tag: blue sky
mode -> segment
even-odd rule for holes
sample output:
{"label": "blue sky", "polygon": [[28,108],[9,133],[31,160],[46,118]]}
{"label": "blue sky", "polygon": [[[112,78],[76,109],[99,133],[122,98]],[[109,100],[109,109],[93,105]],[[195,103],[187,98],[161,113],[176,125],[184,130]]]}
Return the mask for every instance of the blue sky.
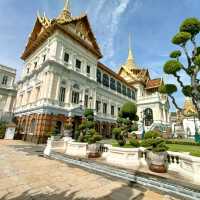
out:
{"label": "blue sky", "polygon": [[[178,31],[178,27],[183,20],[188,17],[195,17],[200,18],[200,11],[199,13],[200,4],[200,0],[129,0],[71,0],[71,9],[74,16],[80,15],[82,13],[87,13],[94,33],[101,48],[104,57],[101,61],[116,71],[122,63],[124,63],[127,57],[128,39],[129,31],[132,35],[132,47],[135,59],[138,65],[149,69],[152,78],[160,77],[163,75],[162,68],[163,64],[167,61],[169,52],[178,48],[170,43],[172,36]],[[0,63],[4,64],[17,69],[17,78],[19,78],[21,70],[23,67],[23,61],[19,58],[23,51],[29,34],[32,30],[36,17],[37,11],[45,12],[48,17],[52,18],[57,16],[63,6],[63,0],[0,0]],[[183,104],[183,98],[178,92],[176,96],[178,103]],[[175,82],[173,78],[164,76],[164,79],[169,82]],[[182,78],[185,82],[189,79],[182,73]]]}

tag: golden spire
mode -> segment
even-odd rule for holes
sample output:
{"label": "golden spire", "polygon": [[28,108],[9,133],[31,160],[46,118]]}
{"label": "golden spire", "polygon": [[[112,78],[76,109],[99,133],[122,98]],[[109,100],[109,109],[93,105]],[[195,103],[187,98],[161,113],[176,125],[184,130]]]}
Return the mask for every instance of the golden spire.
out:
{"label": "golden spire", "polygon": [[137,67],[135,63],[133,55],[131,45],[132,47],[131,43],[132,45],[131,35],[129,32],[129,36],[128,49],[128,54],[127,63],[126,61],[125,67],[129,69],[129,70],[134,68],[135,70]]}
{"label": "golden spire", "polygon": [[70,9],[69,0],[65,0],[64,3],[64,9],[62,10],[70,11]]}
{"label": "golden spire", "polygon": [[64,23],[71,20],[70,4],[69,0],[64,0],[64,8],[63,9],[57,18],[57,21],[60,23]]}
{"label": "golden spire", "polygon": [[131,46],[131,34],[129,32],[129,43],[128,56],[128,60],[133,60],[133,56]]}

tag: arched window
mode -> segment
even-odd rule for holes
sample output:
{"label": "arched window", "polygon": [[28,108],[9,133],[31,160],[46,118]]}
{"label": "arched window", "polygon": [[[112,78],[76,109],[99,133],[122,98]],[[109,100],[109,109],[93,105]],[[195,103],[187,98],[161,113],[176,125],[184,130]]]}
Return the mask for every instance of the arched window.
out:
{"label": "arched window", "polygon": [[30,129],[30,133],[33,133],[34,134],[36,126],[36,122],[34,118],[31,122]]}
{"label": "arched window", "polygon": [[103,74],[103,85],[107,87],[109,87],[109,76],[107,74]]}
{"label": "arched window", "polygon": [[122,92],[124,96],[125,94],[125,97],[127,93],[127,89],[125,85],[122,86]]}
{"label": "arched window", "polygon": [[110,81],[110,87],[112,90],[116,90],[116,83],[115,79],[111,78]]}
{"label": "arched window", "polygon": [[127,95],[130,99],[131,97],[131,92],[130,88],[127,88]]}
{"label": "arched window", "polygon": [[134,100],[136,100],[136,95],[135,91],[132,91],[131,98]]}
{"label": "arched window", "polygon": [[153,110],[150,108],[146,108],[144,111],[145,126],[150,126],[153,122]]}
{"label": "arched window", "polygon": [[119,82],[117,82],[117,92],[120,93],[121,93],[121,83]]}
{"label": "arched window", "polygon": [[74,84],[73,87],[72,94],[71,99],[72,97],[71,102],[74,104],[79,104],[79,99],[80,95],[79,92],[80,88],[78,84]]}
{"label": "arched window", "polygon": [[101,83],[101,76],[102,78],[101,72],[98,68],[97,70],[97,82],[100,83]]}

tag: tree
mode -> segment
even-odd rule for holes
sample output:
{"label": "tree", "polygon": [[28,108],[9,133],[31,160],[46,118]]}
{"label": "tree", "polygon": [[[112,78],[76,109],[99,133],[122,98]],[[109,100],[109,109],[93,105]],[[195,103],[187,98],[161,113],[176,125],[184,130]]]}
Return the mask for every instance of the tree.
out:
{"label": "tree", "polygon": [[128,137],[128,133],[132,131],[137,129],[136,125],[135,125],[134,121],[138,121],[137,110],[136,104],[131,102],[126,102],[122,107],[117,120],[118,126],[118,128],[114,128],[112,132],[115,137],[115,138],[118,142],[120,146],[124,146]]}
{"label": "tree", "polygon": [[[181,50],[176,50],[170,53],[171,60],[167,61],[164,66],[164,72],[169,75],[173,75],[179,83],[182,90],[183,95],[187,97],[191,97],[191,98],[196,109],[198,114],[198,118],[200,119],[200,84],[199,86],[200,81],[199,77],[200,65],[200,46],[197,46],[196,41],[197,36],[200,31],[200,21],[196,18],[186,18],[180,26],[179,31],[172,39],[172,43],[178,46]],[[168,84],[160,86],[160,92],[167,94],[172,100],[172,102],[178,110],[182,110],[181,109],[176,102],[176,101],[173,95],[177,90],[176,85],[172,84]],[[185,85],[181,77],[178,73],[182,71],[189,77],[191,81],[189,85]],[[181,63],[180,60],[183,53],[187,60],[186,64]],[[190,42],[192,45],[192,53],[189,52],[187,46]]]}
{"label": "tree", "polygon": [[78,137],[78,141],[82,142],[86,142],[90,144],[96,143],[96,142],[101,140],[102,138],[102,136],[98,133],[96,132],[95,127],[94,117],[94,113],[92,109],[86,109],[84,112],[85,120],[79,125],[79,129],[80,133]]}

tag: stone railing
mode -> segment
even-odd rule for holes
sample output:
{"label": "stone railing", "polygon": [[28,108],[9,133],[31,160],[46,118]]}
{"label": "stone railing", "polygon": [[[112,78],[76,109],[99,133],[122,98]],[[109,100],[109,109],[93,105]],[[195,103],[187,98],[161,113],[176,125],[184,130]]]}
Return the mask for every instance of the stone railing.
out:
{"label": "stone railing", "polygon": [[[97,144],[95,150],[100,153],[102,158],[104,158],[106,162],[112,164],[125,167],[144,167],[148,166],[148,160],[147,151],[144,147],[136,148],[128,148],[112,147],[112,145],[104,144]],[[168,170],[175,172],[181,176],[186,177],[190,179],[195,182],[200,183],[200,158],[192,156],[187,153],[183,153],[175,152],[168,151],[167,162],[168,160]],[[51,151],[58,151],[66,154],[71,156],[82,157],[87,157],[90,150],[88,143],[81,143],[75,142],[70,138],[64,138],[58,141],[50,139],[48,139],[47,145],[44,151],[44,154],[49,156],[51,153]]]}

